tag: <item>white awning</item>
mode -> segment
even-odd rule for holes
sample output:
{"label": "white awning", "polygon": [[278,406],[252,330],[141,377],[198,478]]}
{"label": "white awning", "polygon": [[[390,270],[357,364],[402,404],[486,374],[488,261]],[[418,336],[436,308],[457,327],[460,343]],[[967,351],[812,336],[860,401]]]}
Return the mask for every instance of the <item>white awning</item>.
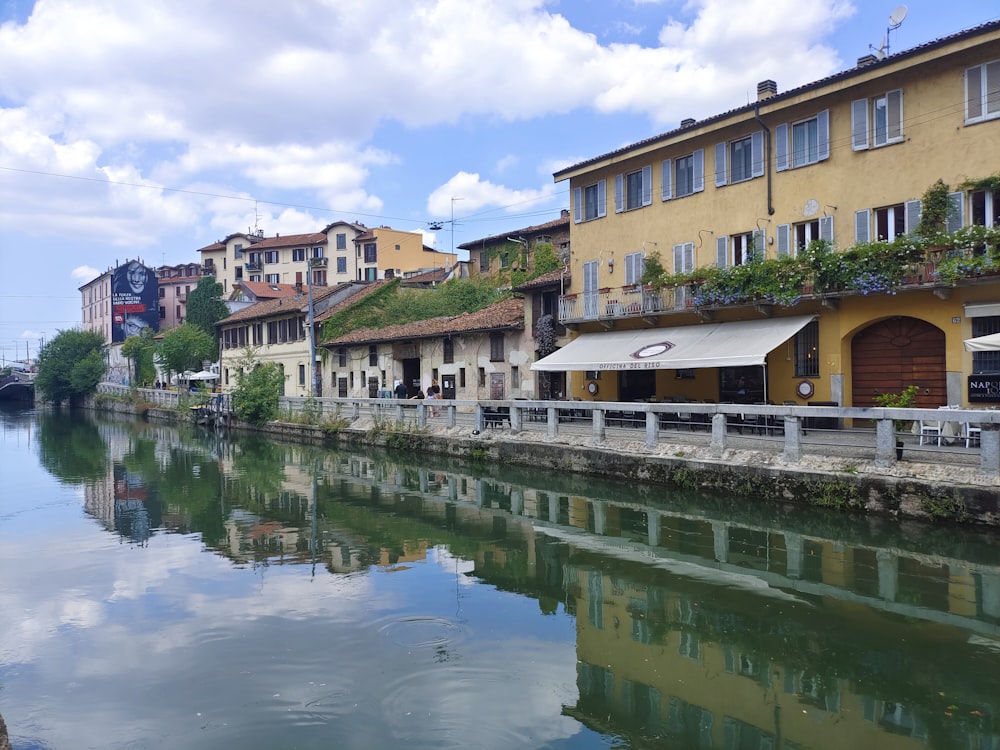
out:
{"label": "white awning", "polygon": [[554,353],[532,364],[531,370],[553,371],[676,369],[763,365],[768,353],[789,339],[816,317],[798,316],[785,318],[719,323],[708,323],[677,327],[613,331],[582,334]]}
{"label": "white awning", "polygon": [[1000,350],[1000,332],[970,339],[964,340],[964,346],[967,351],[993,351]]}

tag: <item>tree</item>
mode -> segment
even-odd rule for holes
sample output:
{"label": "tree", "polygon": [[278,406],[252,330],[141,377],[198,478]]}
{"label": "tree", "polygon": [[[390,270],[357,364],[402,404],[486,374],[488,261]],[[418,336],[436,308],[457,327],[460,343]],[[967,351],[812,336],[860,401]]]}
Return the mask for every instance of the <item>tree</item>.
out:
{"label": "tree", "polygon": [[154,355],[156,345],[152,328],[144,327],[139,334],[128,337],[122,345],[122,355],[132,362],[133,385],[149,385],[155,376]]}
{"label": "tree", "polygon": [[209,276],[201,278],[196,287],[188,296],[187,303],[187,323],[196,326],[206,333],[215,338],[217,334],[215,324],[229,315],[229,311],[222,297],[224,293],[223,286],[215,281],[214,277]]}
{"label": "tree", "polygon": [[161,340],[156,353],[161,365],[170,373],[182,373],[186,370],[201,370],[204,360],[215,360],[217,352],[215,339],[200,328],[189,323],[185,323],[166,332]]}
{"label": "tree", "polygon": [[74,402],[95,391],[106,370],[103,354],[104,340],[98,332],[74,329],[60,332],[42,348],[38,360],[38,373],[34,384],[44,398],[58,405],[65,401]]}
{"label": "tree", "polygon": [[236,385],[232,393],[232,406],[237,416],[242,420],[258,425],[272,420],[277,416],[279,401],[284,377],[280,368],[274,363],[260,364],[253,349],[247,347],[237,367]]}

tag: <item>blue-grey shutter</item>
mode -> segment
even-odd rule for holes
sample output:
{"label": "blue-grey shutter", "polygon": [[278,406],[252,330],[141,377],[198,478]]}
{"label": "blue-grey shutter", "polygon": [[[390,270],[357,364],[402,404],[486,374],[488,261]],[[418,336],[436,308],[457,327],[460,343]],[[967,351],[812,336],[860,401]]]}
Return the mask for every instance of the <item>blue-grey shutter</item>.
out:
{"label": "blue-grey shutter", "polygon": [[904,217],[905,231],[908,235],[914,232],[919,224],[922,212],[922,202],[919,198],[905,202],[905,212]]}
{"label": "blue-grey shutter", "polygon": [[693,152],[693,167],[694,171],[693,182],[693,192],[702,192],[704,189],[704,149],[699,149]]}
{"label": "blue-grey shutter", "polygon": [[790,255],[791,241],[791,225],[787,224],[783,224],[777,226],[777,257],[786,257]]}
{"label": "blue-grey shutter", "polygon": [[727,172],[726,159],[727,143],[724,142],[715,144],[715,186],[723,186],[727,184]]}
{"label": "blue-grey shutter", "polygon": [[716,264],[718,268],[725,268],[728,264],[728,236],[721,236],[716,238]]}
{"label": "blue-grey shutter", "polygon": [[868,149],[869,145],[868,99],[853,100],[851,107],[852,117],[852,149],[856,151]]}
{"label": "blue-grey shutter", "polygon": [[684,272],[689,272],[694,270],[695,263],[694,262],[694,250],[695,252],[694,242],[684,243],[684,263],[685,265]]}
{"label": "blue-grey shutter", "polygon": [[827,160],[830,154],[829,112],[829,110],[822,110],[817,116],[818,161]]}
{"label": "blue-grey shutter", "polygon": [[855,211],[855,243],[866,243],[870,242],[870,209]]}
{"label": "blue-grey shutter", "polygon": [[751,173],[751,177],[758,177],[763,175],[765,170],[764,143],[764,131],[756,131],[751,136],[751,152],[752,156]]}
{"label": "blue-grey shutter", "polygon": [[664,201],[672,199],[672,160],[668,159],[662,162],[661,169],[661,199]]}
{"label": "blue-grey shutter", "polygon": [[753,252],[754,260],[764,260],[766,256],[766,235],[764,229],[757,229],[752,232],[753,242]]}
{"label": "blue-grey shutter", "polygon": [[602,179],[597,183],[598,191],[598,200],[597,213],[599,218],[606,216],[606,207],[607,203],[606,196],[606,180]]}
{"label": "blue-grey shutter", "polygon": [[615,177],[615,212],[620,213],[624,211],[624,174],[617,174]]}
{"label": "blue-grey shutter", "polygon": [[642,205],[645,206],[651,205],[652,201],[652,194],[651,175],[652,169],[650,165],[642,167]]}
{"label": "blue-grey shutter", "polygon": [[781,124],[775,127],[775,170],[779,172],[787,170],[789,166],[788,124]]}
{"label": "blue-grey shutter", "polygon": [[964,192],[953,192],[948,195],[953,207],[946,221],[945,231],[949,234],[956,231],[964,226]]}
{"label": "blue-grey shutter", "polygon": [[581,223],[583,219],[583,189],[578,187],[573,189],[574,219],[574,223]]}
{"label": "blue-grey shutter", "polygon": [[834,240],[834,217],[830,215],[820,217],[819,222],[819,239],[826,241],[832,244]]}
{"label": "blue-grey shutter", "polygon": [[886,94],[887,106],[887,137],[890,142],[894,142],[903,139],[903,122],[902,103],[903,93],[901,89],[897,89]]}

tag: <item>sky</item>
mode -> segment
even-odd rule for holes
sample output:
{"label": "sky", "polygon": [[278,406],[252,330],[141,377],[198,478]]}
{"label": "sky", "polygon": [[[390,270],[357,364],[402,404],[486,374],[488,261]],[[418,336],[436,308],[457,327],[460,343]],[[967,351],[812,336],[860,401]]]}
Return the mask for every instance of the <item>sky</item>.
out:
{"label": "sky", "polygon": [[[151,266],[201,261],[197,250],[235,232],[259,228],[267,235],[315,232],[337,219],[424,233],[426,244],[447,252],[465,242],[552,220],[569,204],[568,183],[554,183],[554,171],[672,129],[687,117],[701,119],[754,101],[759,80],[774,79],[780,92],[854,66],[857,58],[880,46],[898,2],[821,0],[294,0],[278,3],[259,0],[0,0],[0,361],[35,356],[42,341],[82,323],[79,287],[126,259],[138,258]],[[903,24],[888,33],[889,55],[1000,17],[1000,6],[980,0],[910,0]]]}

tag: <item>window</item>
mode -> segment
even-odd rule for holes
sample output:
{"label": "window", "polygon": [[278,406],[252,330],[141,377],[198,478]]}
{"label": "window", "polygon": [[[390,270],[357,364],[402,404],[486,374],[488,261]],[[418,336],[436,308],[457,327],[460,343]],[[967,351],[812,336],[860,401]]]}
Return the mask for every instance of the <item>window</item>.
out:
{"label": "window", "polygon": [[875,218],[876,240],[891,241],[906,234],[904,205],[899,204],[874,210]]}
{"label": "window", "polygon": [[347,352],[346,347],[339,347],[337,351],[338,357],[338,367],[342,367],[342,368],[347,366]]}
{"label": "window", "polygon": [[694,165],[693,156],[687,156],[675,160],[675,193],[677,197],[688,195],[694,193]]}
{"label": "window", "polygon": [[[989,374],[1000,373],[1000,350],[994,351],[973,351],[972,356],[972,374]],[[1000,333],[1000,316],[985,316],[981,317],[972,317],[972,336],[976,337]]]}
{"label": "window", "polygon": [[868,149],[870,145],[876,147],[903,141],[902,90],[895,90],[870,99],[860,99],[852,102],[852,147],[855,151]]}
{"label": "window", "polygon": [[337,250],[347,250],[347,237],[345,233],[337,233],[335,240],[335,245]]}
{"label": "window", "polygon": [[[162,321],[166,318],[166,311],[165,307],[161,306],[159,308],[159,316]],[[92,315],[92,310],[91,312],[91,317]]]}
{"label": "window", "polygon": [[[160,286],[158,290],[158,294],[160,299],[164,299],[165,297],[165,287],[161,286]],[[93,302],[93,290],[91,290],[91,302]]]}
{"label": "window", "polygon": [[376,243],[365,243],[363,248],[364,252],[364,263],[377,263],[377,247]]}
{"label": "window", "polygon": [[700,149],[691,154],[677,159],[663,161],[661,167],[661,199],[665,201],[677,197],[681,197],[704,190],[704,151]]}
{"label": "window", "polygon": [[490,362],[503,362],[505,358],[504,353],[504,333],[494,333],[490,335]]}
{"label": "window", "polygon": [[292,250],[292,262],[300,262],[305,261],[305,248],[296,248]]}
{"label": "window", "polygon": [[652,192],[651,181],[652,167],[646,166],[639,170],[626,174],[620,174],[615,177],[616,202],[615,211],[620,212],[635,209],[652,204]]}
{"label": "window", "polygon": [[243,243],[236,243],[234,247],[235,256],[237,259],[243,257]]}
{"label": "window", "polygon": [[511,263],[510,256],[510,251],[506,251],[499,254],[500,264],[501,269],[509,268]]}
{"label": "window", "polygon": [[279,252],[275,250],[276,251],[264,251],[263,256],[264,263],[274,264],[279,262]]}
{"label": "window", "polygon": [[464,388],[466,387],[466,372],[465,368],[460,368],[459,373],[459,387]]}
{"label": "window", "polygon": [[364,280],[369,281],[378,281],[378,268],[365,268],[364,271]]}
{"label": "window", "polygon": [[575,188],[573,192],[574,222],[578,223],[604,217],[606,213],[606,180],[601,180],[595,184],[581,188]]}
{"label": "window", "polygon": [[337,382],[338,390],[338,397],[342,398],[346,398],[348,395],[348,380],[344,377],[340,377]]}
{"label": "window", "polygon": [[798,251],[807,247],[810,242],[820,239],[830,242],[834,241],[833,216],[824,216],[819,219],[792,225],[786,224],[777,226],[777,257],[783,257],[794,256]]}
{"label": "window", "polygon": [[775,127],[775,170],[780,171],[804,166],[828,159],[830,150],[829,133],[829,110],[823,110],[814,117],[794,123],[790,126],[784,123]]}
{"label": "window", "polygon": [[478,370],[478,385],[480,388],[484,388],[486,384],[486,379],[485,368],[480,367]]}
{"label": "window", "polygon": [[673,273],[677,274],[682,273],[688,273],[694,269],[694,242],[674,245],[673,250]]}
{"label": "window", "polygon": [[324,248],[320,246],[321,247],[314,247],[312,250],[312,258],[320,258],[324,257]]}
{"label": "window", "polygon": [[965,77],[966,99],[966,123],[969,124],[998,117],[1000,113],[1000,61],[993,61],[988,63],[972,67],[966,70]]}
{"label": "window", "polygon": [[315,270],[315,268],[312,272],[312,277],[311,284],[318,286],[327,286],[327,270]]}
{"label": "window", "polygon": [[724,236],[716,238],[716,264],[720,269],[730,265],[735,266],[744,265],[755,260],[763,260],[765,255],[765,235],[763,229],[737,234],[730,236]]}
{"label": "window", "polygon": [[450,364],[454,362],[454,344],[453,339],[449,338],[443,339],[443,352],[442,361],[446,364]]}
{"label": "window", "polygon": [[873,238],[871,230],[873,214],[875,227],[874,240],[892,241],[914,231],[920,219],[922,205],[920,199],[894,205],[878,208],[872,210],[866,209],[855,212],[855,243],[871,242]]}
{"label": "window", "polygon": [[520,372],[518,366],[511,366],[511,387],[515,389],[520,388],[521,383],[520,380]]}
{"label": "window", "polygon": [[715,148],[715,185],[720,186],[744,181],[764,175],[764,140],[762,131],[758,131],[748,136],[726,143],[718,143]]}
{"label": "window", "polygon": [[971,219],[972,225],[1000,227],[1000,191],[978,191],[972,193],[970,197]]}
{"label": "window", "polygon": [[797,333],[794,340],[795,358],[795,377],[819,377],[818,330],[818,321],[812,321]]}
{"label": "window", "polygon": [[369,353],[368,360],[370,366],[378,366],[378,350],[377,345],[369,345]]}
{"label": "window", "polygon": [[298,364],[298,376],[299,386],[305,386],[305,372],[306,368],[304,364]]}
{"label": "window", "polygon": [[633,285],[640,284],[644,269],[644,252],[625,254],[625,285]]}
{"label": "window", "polygon": [[340,256],[336,258],[336,272],[339,274],[347,274],[347,264],[345,256]]}
{"label": "window", "polygon": [[265,283],[271,283],[276,284],[280,283],[280,274],[265,274],[264,279]]}

